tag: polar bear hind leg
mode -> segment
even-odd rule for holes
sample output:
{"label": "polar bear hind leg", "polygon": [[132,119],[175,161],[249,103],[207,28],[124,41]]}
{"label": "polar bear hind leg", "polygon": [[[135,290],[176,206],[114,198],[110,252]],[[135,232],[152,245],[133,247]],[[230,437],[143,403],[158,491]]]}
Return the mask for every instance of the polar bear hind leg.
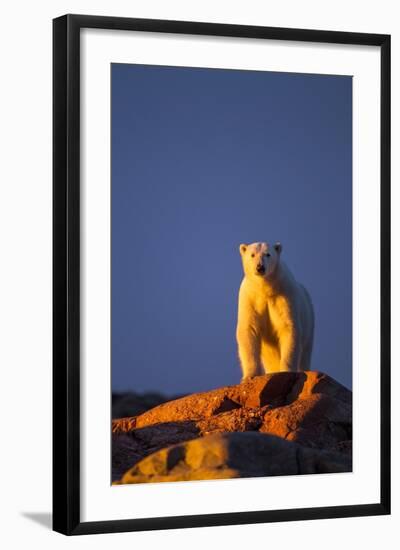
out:
{"label": "polar bear hind leg", "polygon": [[310,343],[305,346],[302,353],[300,370],[303,371],[311,370],[311,362],[312,348],[312,344]]}
{"label": "polar bear hind leg", "polygon": [[280,355],[278,347],[270,344],[264,341],[263,341],[261,345],[261,360],[264,373],[267,374],[277,372],[279,372],[280,368]]}

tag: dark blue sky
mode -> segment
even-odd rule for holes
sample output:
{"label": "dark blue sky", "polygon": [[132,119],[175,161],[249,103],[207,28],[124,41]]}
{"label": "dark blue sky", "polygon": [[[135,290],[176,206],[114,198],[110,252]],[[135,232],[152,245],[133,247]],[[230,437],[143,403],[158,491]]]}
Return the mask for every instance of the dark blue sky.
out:
{"label": "dark blue sky", "polygon": [[239,382],[241,376],[235,341],[238,290],[243,275],[238,247],[241,242],[282,241],[283,258],[298,280],[309,289],[317,315],[312,369],[326,372],[350,388],[352,382],[352,77],[112,64],[112,388],[118,391],[159,391],[170,394],[200,391]]}

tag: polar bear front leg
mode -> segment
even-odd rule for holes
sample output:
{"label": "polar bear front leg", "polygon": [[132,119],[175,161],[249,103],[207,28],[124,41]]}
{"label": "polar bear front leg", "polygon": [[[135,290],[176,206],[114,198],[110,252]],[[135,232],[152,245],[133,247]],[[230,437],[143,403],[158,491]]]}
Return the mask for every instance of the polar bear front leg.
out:
{"label": "polar bear front leg", "polygon": [[243,329],[237,331],[238,352],[243,375],[241,379],[257,376],[261,372],[260,359],[261,342],[259,335],[258,335],[250,329]]}
{"label": "polar bear front leg", "polygon": [[299,367],[301,350],[299,340],[294,327],[288,327],[279,335],[280,347],[280,372],[294,372],[298,371]]}

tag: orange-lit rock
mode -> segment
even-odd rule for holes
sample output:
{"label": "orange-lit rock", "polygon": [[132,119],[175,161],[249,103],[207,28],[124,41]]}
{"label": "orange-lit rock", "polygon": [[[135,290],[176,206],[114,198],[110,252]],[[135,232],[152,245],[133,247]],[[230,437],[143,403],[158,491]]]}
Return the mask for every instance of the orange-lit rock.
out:
{"label": "orange-lit rock", "polygon": [[[303,469],[315,470],[317,463],[321,471],[351,471],[351,392],[325,374],[313,371],[294,373],[278,373],[255,377],[235,386],[229,386],[203,393],[193,394],[158,406],[138,416],[113,420],[113,480],[119,479],[124,472],[161,450],[166,450],[158,457],[169,456],[168,447],[196,439],[202,447],[206,438],[211,435],[239,432],[256,433],[277,436],[279,442],[284,441],[285,449],[291,448],[296,449],[296,457],[303,456]],[[224,477],[245,476],[246,467],[243,463],[237,468],[232,465],[231,456],[229,464],[217,468],[224,471]],[[202,468],[196,468],[196,473],[188,471],[188,464],[184,461],[186,465],[183,479],[206,479],[196,476],[205,475]],[[154,476],[166,476],[171,480],[178,475],[176,471],[169,470],[164,474],[152,473],[152,481],[156,480]],[[279,466],[280,475],[292,473],[288,462]],[[257,464],[261,475],[269,475],[263,464]],[[142,470],[135,470],[134,476],[142,478],[144,474]],[[256,454],[251,461],[260,462],[260,457]],[[266,445],[265,438],[257,439],[263,442],[253,445]],[[267,444],[277,446],[275,437]],[[316,456],[319,452],[323,458],[318,462]],[[314,449],[313,454],[307,454],[306,449]],[[191,448],[191,444],[185,443],[182,448]],[[332,453],[340,458],[331,459]],[[208,472],[209,477],[217,472]],[[309,468],[304,465],[312,464]]]}
{"label": "orange-lit rock", "polygon": [[151,482],[200,480],[221,479],[243,477],[256,477],[323,473],[328,472],[345,472],[349,470],[346,458],[342,454],[307,448],[274,436],[253,432],[240,432],[218,434],[202,437],[159,450],[139,462],[123,475],[119,484]]}

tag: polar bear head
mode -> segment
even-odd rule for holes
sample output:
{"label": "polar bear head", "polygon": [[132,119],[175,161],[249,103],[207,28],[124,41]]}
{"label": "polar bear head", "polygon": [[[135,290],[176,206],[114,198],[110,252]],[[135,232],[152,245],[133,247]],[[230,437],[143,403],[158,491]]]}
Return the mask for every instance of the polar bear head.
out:
{"label": "polar bear head", "polygon": [[245,275],[249,277],[261,277],[266,279],[274,273],[279,263],[279,260],[282,249],[282,245],[278,243],[271,245],[265,242],[258,242],[250,244],[241,244],[239,248],[242,260]]}

